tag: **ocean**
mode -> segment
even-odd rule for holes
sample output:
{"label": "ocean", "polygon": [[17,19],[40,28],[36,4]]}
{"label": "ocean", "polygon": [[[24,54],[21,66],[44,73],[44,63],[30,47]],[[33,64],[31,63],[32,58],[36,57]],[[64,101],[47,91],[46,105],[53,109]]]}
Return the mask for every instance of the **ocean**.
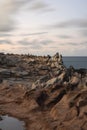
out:
{"label": "ocean", "polygon": [[68,68],[69,66],[73,66],[75,69],[79,69],[82,68],[87,69],[87,57],[63,57],[63,61],[65,66]]}

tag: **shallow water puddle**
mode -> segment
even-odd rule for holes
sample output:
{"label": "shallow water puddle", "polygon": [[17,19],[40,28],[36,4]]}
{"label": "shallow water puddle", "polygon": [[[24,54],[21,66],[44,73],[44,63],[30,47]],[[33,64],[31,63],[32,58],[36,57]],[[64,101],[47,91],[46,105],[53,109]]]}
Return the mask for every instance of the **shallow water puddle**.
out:
{"label": "shallow water puddle", "polygon": [[17,119],[12,117],[6,116],[0,116],[0,130],[25,130],[23,126],[24,126],[24,122],[20,121]]}

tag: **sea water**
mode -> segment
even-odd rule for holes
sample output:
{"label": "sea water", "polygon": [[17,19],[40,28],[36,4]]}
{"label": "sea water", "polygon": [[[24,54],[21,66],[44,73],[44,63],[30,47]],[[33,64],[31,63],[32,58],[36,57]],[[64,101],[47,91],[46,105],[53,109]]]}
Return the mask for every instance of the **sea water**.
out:
{"label": "sea water", "polygon": [[65,66],[68,68],[69,66],[73,66],[74,68],[78,69],[82,68],[87,69],[87,57],[63,57],[63,61]]}
{"label": "sea water", "polygon": [[24,122],[18,120],[18,119],[11,117],[10,117],[6,115],[7,116],[0,116],[2,120],[0,120],[0,130],[26,130],[23,128]]}

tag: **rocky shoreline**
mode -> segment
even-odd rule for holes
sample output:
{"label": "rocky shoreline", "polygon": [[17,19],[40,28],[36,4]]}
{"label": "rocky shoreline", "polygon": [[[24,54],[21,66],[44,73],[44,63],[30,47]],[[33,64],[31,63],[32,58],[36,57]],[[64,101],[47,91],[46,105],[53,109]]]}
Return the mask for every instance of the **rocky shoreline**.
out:
{"label": "rocky shoreline", "polygon": [[58,53],[57,53],[53,56],[40,56],[28,55],[6,54],[0,53],[0,115],[7,114],[18,118],[21,120],[25,121],[26,126],[26,130],[86,130],[87,128],[87,69],[75,69],[71,66],[68,68],[65,67],[63,63],[62,56]]}

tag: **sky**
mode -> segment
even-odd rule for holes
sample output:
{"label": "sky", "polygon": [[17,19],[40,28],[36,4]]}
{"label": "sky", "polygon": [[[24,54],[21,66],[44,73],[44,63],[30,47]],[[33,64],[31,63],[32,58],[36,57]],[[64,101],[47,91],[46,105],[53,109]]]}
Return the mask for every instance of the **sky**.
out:
{"label": "sky", "polygon": [[87,56],[87,0],[0,0],[0,52],[8,53],[25,54],[44,55],[48,55],[48,54],[52,55],[56,53],[57,52],[61,53],[64,56]]}

